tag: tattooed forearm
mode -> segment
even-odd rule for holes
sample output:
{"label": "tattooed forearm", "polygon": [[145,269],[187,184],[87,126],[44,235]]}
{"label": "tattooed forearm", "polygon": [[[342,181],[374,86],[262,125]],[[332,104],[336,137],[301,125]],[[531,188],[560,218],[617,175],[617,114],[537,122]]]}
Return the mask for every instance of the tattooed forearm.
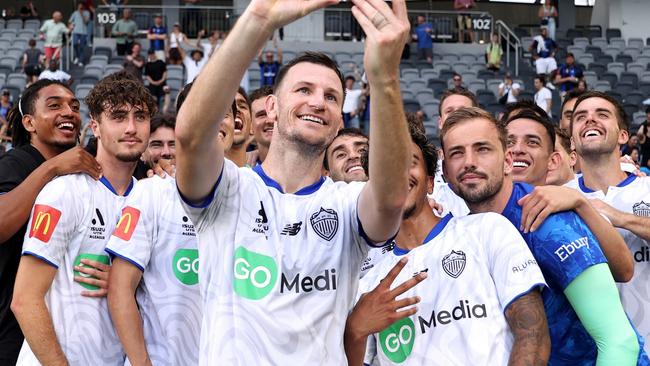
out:
{"label": "tattooed forearm", "polygon": [[550,340],[546,317],[541,296],[539,290],[533,290],[510,304],[506,310],[506,318],[509,325],[514,336],[514,342],[511,354],[509,360],[509,366],[526,366],[530,365],[538,366],[547,365],[550,353]]}

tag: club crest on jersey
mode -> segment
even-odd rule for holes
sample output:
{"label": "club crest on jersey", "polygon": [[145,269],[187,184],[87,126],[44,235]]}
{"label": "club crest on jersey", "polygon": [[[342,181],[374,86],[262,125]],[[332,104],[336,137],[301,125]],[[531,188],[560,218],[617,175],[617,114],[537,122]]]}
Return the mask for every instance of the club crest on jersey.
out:
{"label": "club crest on jersey", "polygon": [[633,206],[633,214],[637,216],[650,217],[650,205],[646,203],[643,201],[636,203]]}
{"label": "club crest on jersey", "polygon": [[312,214],[310,218],[310,222],[314,231],[322,238],[329,241],[334,237],[337,232],[338,228],[338,216],[337,212],[332,209],[325,209],[321,207],[319,212]]}
{"label": "club crest on jersey", "polygon": [[30,228],[29,237],[34,237],[45,243],[49,242],[53,232],[61,216],[61,212],[55,208],[47,205],[35,204],[32,216],[32,223]]}
{"label": "club crest on jersey", "polygon": [[462,251],[455,251],[453,249],[451,253],[443,257],[442,262],[442,267],[445,272],[446,273],[453,278],[458,278],[463,271],[465,267],[466,263],[466,254]]}
{"label": "club crest on jersey", "polygon": [[132,235],[139,220],[140,211],[130,206],[126,206],[122,211],[122,214],[114,231],[113,235],[125,241],[129,241]]}

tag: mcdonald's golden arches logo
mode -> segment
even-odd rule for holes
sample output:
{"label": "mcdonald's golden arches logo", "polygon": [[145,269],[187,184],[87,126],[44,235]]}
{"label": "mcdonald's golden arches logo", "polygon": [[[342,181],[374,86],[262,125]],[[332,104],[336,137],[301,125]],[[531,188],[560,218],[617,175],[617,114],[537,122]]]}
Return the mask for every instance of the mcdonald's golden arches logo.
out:
{"label": "mcdonald's golden arches logo", "polygon": [[128,241],[130,240],[133,233],[138,222],[140,215],[140,211],[130,206],[126,206],[122,211],[122,214],[119,220],[116,228],[113,235],[123,240]]}
{"label": "mcdonald's golden arches logo", "polygon": [[47,205],[36,204],[34,207],[32,217],[32,223],[30,228],[29,237],[34,237],[47,244],[51,238],[52,234],[58,223],[61,216],[61,211]]}

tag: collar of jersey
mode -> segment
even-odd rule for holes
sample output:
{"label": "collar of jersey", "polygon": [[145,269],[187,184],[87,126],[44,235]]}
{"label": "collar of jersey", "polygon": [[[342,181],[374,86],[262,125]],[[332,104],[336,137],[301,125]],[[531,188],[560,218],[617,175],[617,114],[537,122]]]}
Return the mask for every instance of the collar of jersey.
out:
{"label": "collar of jersey", "polygon": [[[616,185],[616,187],[624,187],[628,185],[634,181],[637,177],[636,175],[631,173],[627,173],[628,175],[625,179]],[[585,186],[584,182],[584,178],[585,177],[581,176],[578,179],[578,183],[581,191],[585,192],[586,193],[590,193],[594,192],[593,190]]]}
{"label": "collar of jersey", "polygon": [[[423,246],[432,240],[438,235],[439,235],[446,226],[450,220],[453,216],[452,213],[449,213],[441,219],[432,229],[424,240],[422,244]],[[411,250],[400,248],[396,243],[392,252],[397,256],[401,256],[409,253]]]}
{"label": "collar of jersey", "polygon": [[[105,176],[102,176],[99,180],[102,184],[106,186],[112,193],[118,196],[120,195],[116,192],[116,191],[112,185]],[[125,192],[122,196],[128,196],[134,185],[134,181],[132,178],[131,181]]]}
{"label": "collar of jersey", "polygon": [[[261,164],[258,164],[251,169],[256,172],[268,187],[272,187],[276,189],[281,193],[285,193],[279,183],[278,183],[267,175],[262,168]],[[294,193],[296,195],[308,195],[313,193],[317,191],[322,185],[325,181],[325,177],[321,176],[319,180],[312,184],[301,189]]]}

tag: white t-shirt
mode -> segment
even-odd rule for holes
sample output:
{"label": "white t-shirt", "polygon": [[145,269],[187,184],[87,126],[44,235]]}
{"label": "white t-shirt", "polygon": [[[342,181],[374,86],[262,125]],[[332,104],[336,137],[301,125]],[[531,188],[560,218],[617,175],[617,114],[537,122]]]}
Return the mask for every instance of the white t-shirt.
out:
{"label": "white t-shirt", "polygon": [[118,227],[110,238],[106,251],[131,263],[143,272],[142,280],[139,285],[136,294],[143,325],[144,338],[148,353],[154,365],[198,365],[201,312],[201,305],[198,281],[198,268],[199,264],[198,243],[194,230],[194,226],[183,209],[174,179],[169,177],[163,178],[156,176],[138,182],[126,201]]}
{"label": "white t-shirt", "polygon": [[197,62],[193,60],[189,54],[184,57],[183,62],[184,67],[185,65],[186,75],[186,84],[188,84],[194,80],[198,75],[207,62],[207,60],[210,58],[206,56],[205,52],[203,58]]}
{"label": "white t-shirt", "polygon": [[534,100],[536,104],[537,105],[545,111],[546,111],[550,118],[551,114],[551,110],[548,108],[548,104],[547,101],[552,99],[552,95],[551,91],[547,88],[546,87],[542,87],[538,92],[534,94]]}
{"label": "white t-shirt", "polygon": [[199,207],[183,204],[197,230],[201,263],[199,272],[204,317],[201,326],[200,365],[304,364],[315,365],[338,365],[346,363],[343,336],[346,319],[354,304],[362,261],[367,257],[368,248],[357,214],[357,201],[364,184],[337,182],[325,177],[293,194],[282,193],[280,185],[264,173],[260,164],[253,168],[239,168],[229,160],[225,160],[223,170],[215,188],[215,193]]}
{"label": "white t-shirt", "polygon": [[[518,90],[521,88],[520,84],[513,82],[510,88],[504,89],[504,93],[508,92],[508,96],[506,104],[507,103],[513,103],[517,102],[517,97],[513,95],[513,93],[507,91]],[[504,88],[505,84],[503,82],[499,85],[499,89]]]}
{"label": "white t-shirt", "polygon": [[170,36],[170,40],[169,47],[172,48],[176,48],[181,47],[181,43],[186,41],[184,34],[182,33],[177,34],[171,31]]}
{"label": "white t-shirt", "polygon": [[[647,311],[650,307],[650,254],[650,243],[626,229],[617,228],[627,244],[632,254],[634,261],[634,275],[631,281],[617,284],[624,309],[637,329],[639,334],[647,340],[650,339],[650,315]],[[645,217],[650,217],[650,177],[640,177],[630,174],[627,179],[615,186],[610,186],[605,194],[601,191],[592,191],[584,185],[582,176],[569,182],[565,185],[578,190],[590,199],[599,199],[617,209],[623,212]],[[646,340],[645,348],[646,352],[650,352],[650,348]]]}
{"label": "white t-shirt", "polygon": [[[57,339],[70,365],[123,365],[125,355],[110,318],[106,298],[93,298],[81,296],[82,290],[96,290],[96,287],[74,282],[74,276],[78,273],[73,269],[83,257],[109,264],[109,258],[104,249],[116,225],[126,197],[117,195],[108,181],[104,177],[97,181],[85,174],[75,174],[58,177],[46,184],[36,199],[23,246],[23,255],[31,255],[58,269],[45,299],[51,317]],[[26,340],[19,354],[18,365],[39,365]]]}
{"label": "white t-shirt", "polygon": [[[494,213],[484,213],[457,218],[447,215],[433,228],[422,245],[410,251],[396,247],[389,258],[381,262],[361,280],[359,294],[373,290],[400,259],[406,254],[409,260],[393,283],[394,288],[421,272],[427,272],[428,278],[398,298],[417,296],[421,298],[416,315],[396,322],[380,333],[373,335],[378,363],[384,365],[507,365],[514,340],[505,316],[505,312],[510,303],[533,289],[545,286],[544,278],[531,252],[519,233],[505,217]],[[367,350],[366,363],[371,364],[373,360],[372,350]]]}
{"label": "white t-shirt", "polygon": [[351,90],[346,88],[346,94],[342,111],[344,113],[349,113],[357,110],[360,97],[363,91],[360,89],[355,89]]}
{"label": "white t-shirt", "polygon": [[66,82],[67,81],[71,78],[70,74],[66,73],[66,72],[59,69],[54,72],[53,72],[48,69],[44,70],[39,76],[39,80],[48,79],[53,80],[57,80],[62,82]]}

